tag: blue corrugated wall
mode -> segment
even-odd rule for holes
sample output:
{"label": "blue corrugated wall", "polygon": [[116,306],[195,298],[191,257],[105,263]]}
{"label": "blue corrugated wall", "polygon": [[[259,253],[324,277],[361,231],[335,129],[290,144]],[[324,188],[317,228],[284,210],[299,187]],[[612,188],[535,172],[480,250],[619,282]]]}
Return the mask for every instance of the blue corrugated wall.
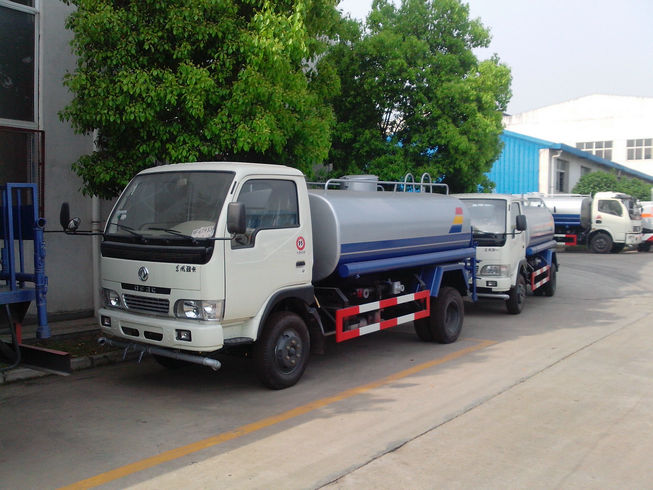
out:
{"label": "blue corrugated wall", "polygon": [[539,188],[539,150],[547,147],[546,142],[505,131],[501,136],[504,146],[503,152],[487,175],[495,184],[494,192],[501,193],[518,193],[537,192]]}

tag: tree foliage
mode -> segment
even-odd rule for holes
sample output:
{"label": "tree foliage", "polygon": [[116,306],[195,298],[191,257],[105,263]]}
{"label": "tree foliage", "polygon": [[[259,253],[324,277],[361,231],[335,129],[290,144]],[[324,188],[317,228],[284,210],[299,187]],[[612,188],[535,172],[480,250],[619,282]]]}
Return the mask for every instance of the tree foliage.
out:
{"label": "tree foliage", "polygon": [[458,0],[403,0],[399,8],[387,0],[375,0],[366,22],[360,26],[352,20],[341,32],[340,42],[331,51],[330,57],[337,66],[341,81],[341,93],[332,100],[337,119],[329,159],[336,173],[375,173],[386,179],[400,179],[409,171],[418,176],[424,171],[447,183],[455,191],[477,190],[479,185],[486,189],[494,185],[484,176],[499,155],[502,147],[499,137],[502,131],[501,119],[510,97],[511,71],[496,58],[479,62],[472,49],[487,46],[490,40],[489,33],[478,20],[469,19],[469,7]]}
{"label": "tree foliage", "polygon": [[651,184],[637,178],[619,177],[615,172],[596,171],[582,176],[574,187],[572,192],[583,194],[594,194],[597,192],[604,192],[608,191],[625,193],[641,200],[651,200]]}
{"label": "tree foliage", "polygon": [[289,164],[306,171],[326,158],[330,145],[330,130],[334,120],[332,110],[325,102],[339,88],[334,70],[320,60],[339,18],[334,0],[66,0],[77,7],[65,24],[74,34],[72,45],[78,60],[76,70],[65,78],[65,85],[73,92],[74,99],[59,115],[64,120],[69,120],[77,132],[87,134],[96,131],[97,150],[74,163],[73,168],[84,180],[84,193],[109,198],[117,194],[133,175],[142,169],[161,163],[206,160],[243,160]]}

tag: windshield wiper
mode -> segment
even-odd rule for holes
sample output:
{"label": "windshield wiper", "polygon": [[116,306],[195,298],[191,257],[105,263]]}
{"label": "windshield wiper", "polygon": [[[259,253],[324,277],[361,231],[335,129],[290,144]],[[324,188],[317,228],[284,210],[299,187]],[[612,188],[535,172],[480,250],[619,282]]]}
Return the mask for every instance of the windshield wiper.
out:
{"label": "windshield wiper", "polygon": [[111,223],[110,221],[109,225],[111,225],[115,226],[120,229],[126,231],[134,236],[135,236],[142,240],[145,240],[145,237],[141,234],[136,231],[132,228],[128,226],[120,224],[121,223]]}
{"label": "windshield wiper", "polygon": [[197,238],[190,235],[185,234],[174,229],[169,228],[155,227],[148,227],[149,230],[162,231],[166,232],[173,235],[190,240],[193,244],[197,244],[198,242]]}

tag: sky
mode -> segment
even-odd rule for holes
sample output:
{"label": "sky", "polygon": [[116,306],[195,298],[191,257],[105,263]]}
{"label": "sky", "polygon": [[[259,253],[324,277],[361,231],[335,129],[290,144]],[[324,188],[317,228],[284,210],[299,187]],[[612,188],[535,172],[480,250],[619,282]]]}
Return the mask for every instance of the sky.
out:
{"label": "sky", "polygon": [[[653,97],[653,0],[462,0],[470,6],[470,17],[479,19],[490,30],[492,41],[489,48],[475,51],[480,60],[487,59],[495,53],[512,71],[512,97],[507,113],[515,114],[588,95],[600,94]],[[342,0],[337,8],[357,19],[364,19],[371,7],[372,0]]]}

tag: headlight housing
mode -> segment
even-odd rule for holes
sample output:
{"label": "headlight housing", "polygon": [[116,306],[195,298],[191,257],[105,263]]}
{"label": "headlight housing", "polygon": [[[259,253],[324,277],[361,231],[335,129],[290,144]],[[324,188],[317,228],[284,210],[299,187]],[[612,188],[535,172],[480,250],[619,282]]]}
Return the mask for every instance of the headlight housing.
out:
{"label": "headlight housing", "polygon": [[482,267],[480,271],[480,275],[485,276],[493,276],[497,277],[502,276],[508,276],[508,266],[501,264],[495,264],[493,265],[486,265]]}
{"label": "headlight housing", "polygon": [[122,302],[119,294],[115,291],[107,288],[103,288],[102,291],[105,306],[113,308],[122,308]]}
{"label": "headlight housing", "polygon": [[175,304],[175,316],[179,318],[209,321],[218,321],[222,319],[224,311],[224,300],[199,300],[183,299],[177,301]]}

